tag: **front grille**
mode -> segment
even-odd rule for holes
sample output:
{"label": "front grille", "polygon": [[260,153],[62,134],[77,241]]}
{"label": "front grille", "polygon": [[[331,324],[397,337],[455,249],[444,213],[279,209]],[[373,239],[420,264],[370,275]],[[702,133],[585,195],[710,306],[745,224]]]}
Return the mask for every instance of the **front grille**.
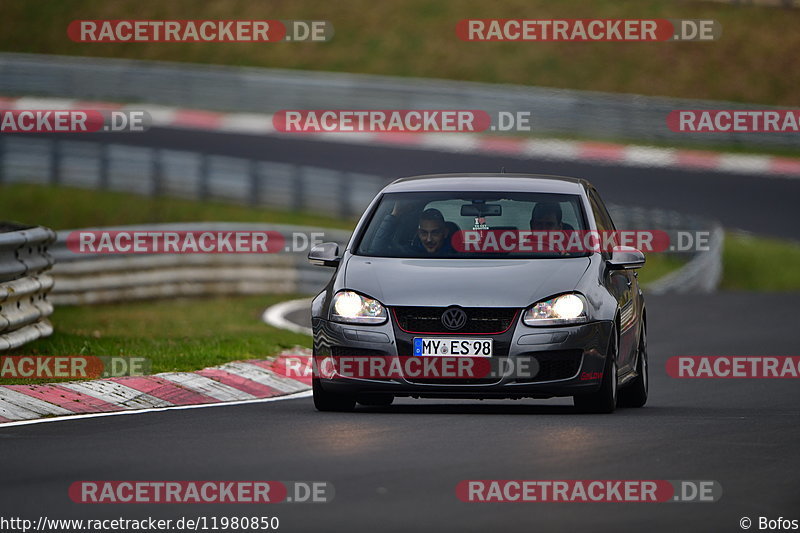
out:
{"label": "front grille", "polygon": [[576,375],[580,367],[582,358],[582,350],[578,349],[574,350],[561,350],[537,353],[522,354],[525,356],[532,356],[536,358],[539,365],[539,372],[532,378],[518,378],[515,382],[524,383],[528,383],[550,381],[568,379]]}
{"label": "front grille", "polygon": [[441,320],[443,313],[449,308],[441,307],[394,307],[392,311],[399,328],[407,332],[415,333],[460,334],[497,334],[508,330],[515,320],[518,310],[511,308],[463,308],[467,315],[467,320],[464,326],[456,330],[446,329]]}
{"label": "front grille", "polygon": [[407,381],[415,384],[456,386],[465,385],[492,385],[500,382],[501,378],[499,377],[486,377],[484,378],[466,378],[462,379],[458,378],[407,378]]}

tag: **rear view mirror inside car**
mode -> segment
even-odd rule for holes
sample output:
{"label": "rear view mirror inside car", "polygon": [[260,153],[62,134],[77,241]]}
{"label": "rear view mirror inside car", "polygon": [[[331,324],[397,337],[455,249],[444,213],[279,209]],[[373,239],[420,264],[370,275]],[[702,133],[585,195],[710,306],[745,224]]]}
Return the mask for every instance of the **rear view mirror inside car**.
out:
{"label": "rear view mirror inside car", "polygon": [[502,216],[502,206],[498,204],[492,204],[474,203],[472,204],[466,204],[461,206],[461,216]]}

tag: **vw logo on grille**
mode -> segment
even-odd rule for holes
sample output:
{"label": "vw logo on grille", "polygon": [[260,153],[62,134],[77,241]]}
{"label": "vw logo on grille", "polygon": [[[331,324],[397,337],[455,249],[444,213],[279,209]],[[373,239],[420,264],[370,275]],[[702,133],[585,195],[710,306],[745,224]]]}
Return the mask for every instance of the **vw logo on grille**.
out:
{"label": "vw logo on grille", "polygon": [[462,328],[467,323],[467,314],[461,308],[455,307],[451,307],[444,311],[441,318],[441,321],[444,327],[450,330],[457,330]]}

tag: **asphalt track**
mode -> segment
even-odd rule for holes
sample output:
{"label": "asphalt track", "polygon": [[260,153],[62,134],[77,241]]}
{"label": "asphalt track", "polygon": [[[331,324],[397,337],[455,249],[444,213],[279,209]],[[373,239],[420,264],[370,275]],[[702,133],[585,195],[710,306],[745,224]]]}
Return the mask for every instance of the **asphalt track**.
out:
{"label": "asphalt track", "polygon": [[[279,516],[282,531],[740,531],[739,518],[749,516],[756,524],[759,516],[800,519],[799,390],[797,380],[679,380],[666,376],[663,363],[672,355],[794,355],[796,351],[796,303],[782,294],[722,293],[702,296],[649,297],[651,377],[651,399],[646,408],[619,410],[614,415],[583,415],[574,413],[569,401],[423,401],[404,399],[387,409],[363,408],[353,413],[316,413],[309,398],[261,404],[143,414],[0,428],[1,479],[0,512],[2,516],[73,518],[240,516]],[[132,480],[325,480],[333,483],[337,494],[331,503],[256,505],[79,505],[68,500],[67,487],[76,480]],[[722,499],[714,503],[464,503],[455,498],[455,484],[464,479],[658,479],[717,480],[723,488]]]}
{"label": "asphalt track", "polygon": [[[630,531],[740,531],[739,518],[749,516],[757,525],[758,517],[800,519],[800,391],[797,380],[676,380],[665,375],[664,362],[673,355],[796,355],[796,299],[784,294],[722,293],[710,295],[648,297],[652,395],[647,407],[598,416],[575,414],[568,400],[474,402],[401,400],[388,409],[361,409],[354,413],[316,413],[309,398],[268,403],[131,415],[0,428],[0,516],[75,518],[238,516],[279,516],[282,531]],[[577,175],[591,179],[608,202],[668,208],[719,218],[726,227],[798,239],[796,204],[800,180],[520,159],[205,132],[155,129],[147,135],[108,135],[105,140],[328,167],[393,176],[421,173],[499,170]],[[66,491],[74,480],[325,480],[336,487],[335,501],[326,504],[226,505],[81,505],[70,502]],[[724,492],[717,503],[586,504],[582,503],[463,503],[454,496],[457,482],[467,479],[656,479],[717,480]]]}
{"label": "asphalt track", "polygon": [[637,168],[626,166],[520,158],[515,156],[441,152],[408,148],[350,144],[322,141],[289,136],[265,136],[167,128],[154,128],[145,133],[51,134],[47,136],[63,139],[87,140],[180,150],[203,151],[207,153],[272,161],[294,163],[373,174],[390,178],[419,174],[459,172],[498,172],[502,167],[508,172],[529,172],[582,177],[591,181],[608,203],[673,209],[686,214],[704,215],[719,220],[726,228],[743,230],[761,234],[800,240],[800,218],[797,213],[797,200],[800,196],[800,179],[762,176],[758,174],[735,174],[667,168]]}

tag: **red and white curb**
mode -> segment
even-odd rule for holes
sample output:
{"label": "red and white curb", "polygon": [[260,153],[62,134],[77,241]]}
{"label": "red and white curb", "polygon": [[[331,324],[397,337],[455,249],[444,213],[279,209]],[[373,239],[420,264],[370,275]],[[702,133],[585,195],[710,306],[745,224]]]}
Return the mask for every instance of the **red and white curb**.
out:
{"label": "red and white curb", "polygon": [[226,113],[143,104],[127,105],[116,103],[33,97],[9,98],[0,97],[0,109],[80,109],[146,111],[150,114],[153,126],[275,136],[286,138],[310,138],[317,140],[353,144],[369,144],[458,153],[473,153],[531,159],[585,162],[595,164],[608,164],[646,168],[656,167],[719,172],[733,174],[759,174],[769,177],[800,177],[800,158],[742,154],[686,149],[663,148],[641,145],[630,145],[600,142],[547,139],[531,139],[493,135],[461,133],[397,133],[385,132],[363,133],[286,133],[277,131],[273,126],[272,115],[255,113]]}
{"label": "red and white curb", "polygon": [[300,347],[283,352],[271,359],[238,361],[193,372],[170,372],[147,376],[134,376],[75,382],[28,385],[0,385],[0,427],[68,418],[157,411],[168,409],[237,404],[309,396],[311,380],[311,350]]}

